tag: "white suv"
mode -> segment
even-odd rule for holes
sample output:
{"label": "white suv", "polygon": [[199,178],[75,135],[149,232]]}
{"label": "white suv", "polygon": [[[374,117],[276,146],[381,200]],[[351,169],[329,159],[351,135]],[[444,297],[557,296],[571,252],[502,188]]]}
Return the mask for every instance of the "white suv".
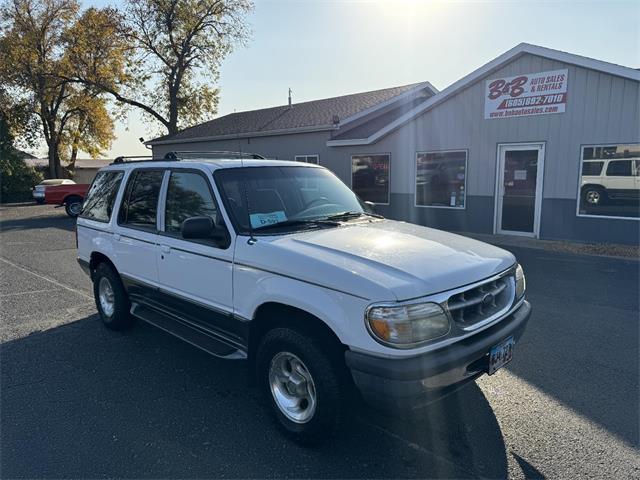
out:
{"label": "white suv", "polygon": [[583,160],[582,166],[581,189],[581,197],[583,205],[595,207],[604,204],[609,200],[634,201],[640,200],[640,158],[626,158],[624,159],[605,159]]}
{"label": "white suv", "polygon": [[377,215],[329,170],[312,164],[258,159],[206,160],[204,153],[200,158],[172,156],[172,161],[117,162],[99,171],[89,191],[77,225],[78,261],[93,281],[97,309],[106,326],[115,330],[129,327],[135,318],[142,319],[216,356],[248,360],[252,377],[264,392],[281,427],[298,441],[312,444],[330,435],[345,417],[347,400],[362,397],[373,405],[407,415],[414,408],[424,406],[485,373],[492,374],[511,359],[514,345],[523,333],[532,308],[525,299],[525,277],[511,253],[468,238],[412,224],[384,219]]}

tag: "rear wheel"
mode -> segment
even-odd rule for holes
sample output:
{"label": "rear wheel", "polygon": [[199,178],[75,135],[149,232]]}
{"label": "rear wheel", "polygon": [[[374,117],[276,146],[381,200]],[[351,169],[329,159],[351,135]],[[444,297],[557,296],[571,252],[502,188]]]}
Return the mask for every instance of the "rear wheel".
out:
{"label": "rear wheel", "polygon": [[257,355],[257,371],[259,384],[279,425],[285,433],[298,443],[306,445],[314,445],[325,441],[333,435],[343,419],[346,389],[341,380],[340,365],[326,353],[330,349],[322,347],[319,342],[298,331],[283,327],[274,329],[267,333],[261,343]]}
{"label": "rear wheel", "polygon": [[582,194],[583,198],[583,202],[589,206],[595,207],[603,204],[606,200],[606,195],[605,191],[602,187],[596,186],[587,186],[583,188]]}
{"label": "rear wheel", "polygon": [[65,211],[70,217],[75,218],[80,214],[82,210],[83,200],[80,196],[70,196],[65,201]]}
{"label": "rear wheel", "polygon": [[97,266],[94,276],[94,295],[97,309],[104,324],[109,328],[115,330],[122,330],[130,327],[133,322],[133,318],[130,314],[130,301],[119,276],[115,270],[107,263],[101,263]]}

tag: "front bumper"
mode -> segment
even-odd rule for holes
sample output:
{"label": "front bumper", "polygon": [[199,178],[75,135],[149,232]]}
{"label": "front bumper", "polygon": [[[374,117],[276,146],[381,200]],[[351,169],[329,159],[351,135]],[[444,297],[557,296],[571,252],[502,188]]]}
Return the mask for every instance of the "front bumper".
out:
{"label": "front bumper", "polygon": [[346,362],[351,371],[354,382],[367,403],[387,411],[410,410],[420,408],[449,394],[488,371],[488,355],[491,348],[513,334],[517,345],[524,331],[532,310],[531,306],[526,300],[517,310],[490,327],[450,345],[415,357],[400,359],[383,358],[349,350],[345,354]]}

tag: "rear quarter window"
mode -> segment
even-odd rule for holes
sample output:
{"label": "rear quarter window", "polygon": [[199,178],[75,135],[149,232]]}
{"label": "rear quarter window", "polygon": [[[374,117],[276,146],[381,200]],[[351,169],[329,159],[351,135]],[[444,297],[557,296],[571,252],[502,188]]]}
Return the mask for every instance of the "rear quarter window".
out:
{"label": "rear quarter window", "polygon": [[604,162],[598,161],[593,161],[591,162],[584,162],[582,166],[582,176],[600,176]]}
{"label": "rear quarter window", "polygon": [[85,200],[81,217],[82,218],[103,222],[109,222],[116,198],[123,176],[123,171],[104,171],[97,174],[88,192]]}

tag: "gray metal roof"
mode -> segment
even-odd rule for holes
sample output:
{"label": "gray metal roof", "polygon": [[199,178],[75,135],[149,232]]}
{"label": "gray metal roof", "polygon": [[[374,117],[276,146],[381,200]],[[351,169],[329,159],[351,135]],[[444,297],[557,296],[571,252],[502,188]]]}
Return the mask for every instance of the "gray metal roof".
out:
{"label": "gray metal roof", "polygon": [[174,135],[168,135],[150,140],[151,144],[161,141],[183,141],[191,139],[214,137],[220,136],[292,130],[316,127],[333,127],[336,118],[341,121],[411,90],[423,84],[416,83],[402,86],[323,99],[299,103],[295,103],[290,107],[286,105],[262,109],[229,114],[185,129]]}

